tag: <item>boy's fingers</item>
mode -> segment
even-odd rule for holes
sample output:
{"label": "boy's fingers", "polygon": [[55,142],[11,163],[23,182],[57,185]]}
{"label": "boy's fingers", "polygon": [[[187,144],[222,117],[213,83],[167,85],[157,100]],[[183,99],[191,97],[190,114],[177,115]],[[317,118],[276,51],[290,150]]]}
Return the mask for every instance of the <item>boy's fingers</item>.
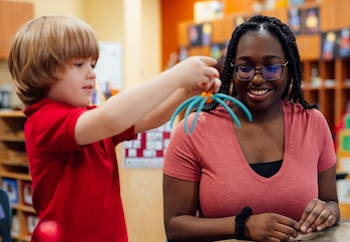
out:
{"label": "boy's fingers", "polygon": [[219,72],[216,68],[212,67],[211,68],[214,72],[214,77],[219,78],[220,77],[220,73]]}
{"label": "boy's fingers", "polygon": [[214,58],[207,56],[200,56],[200,58],[199,56],[200,60],[207,64],[207,65],[212,66],[216,64],[217,64],[217,60]]}
{"label": "boy's fingers", "polygon": [[213,78],[208,82],[210,83],[202,83],[200,86],[206,90],[204,91],[209,91],[213,93],[217,93],[218,92],[220,88],[222,83],[220,79],[218,78]]}
{"label": "boy's fingers", "polygon": [[209,81],[210,83],[211,79],[215,78],[219,78],[220,74],[218,70],[216,68],[212,67],[207,67],[205,73],[205,75],[209,77]]}
{"label": "boy's fingers", "polygon": [[212,86],[212,90],[213,88],[212,92],[217,93],[219,90],[222,84],[222,81],[218,78],[214,78],[214,84]]}

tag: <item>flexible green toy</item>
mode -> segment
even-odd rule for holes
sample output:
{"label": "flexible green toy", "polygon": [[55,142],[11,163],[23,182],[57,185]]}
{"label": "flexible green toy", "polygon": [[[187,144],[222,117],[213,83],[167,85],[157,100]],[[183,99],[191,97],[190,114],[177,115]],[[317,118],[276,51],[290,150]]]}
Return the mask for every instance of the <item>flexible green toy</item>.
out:
{"label": "flexible green toy", "polygon": [[[205,103],[210,103],[214,100],[224,107],[229,113],[231,117],[236,123],[239,128],[242,126],[237,116],[225,102],[229,100],[237,105],[244,111],[247,116],[249,121],[252,122],[252,116],[250,112],[244,104],[237,99],[231,96],[221,93],[216,93],[214,94],[210,92],[203,92],[202,94],[190,98],[183,102],[175,111],[170,120],[170,127],[172,127],[176,116],[183,110],[187,107],[184,117],[184,129],[187,134],[192,133],[194,129],[200,112],[203,108]],[[187,120],[189,115],[191,111],[196,105],[198,105],[198,109],[190,129],[190,132],[188,132],[187,124]]]}

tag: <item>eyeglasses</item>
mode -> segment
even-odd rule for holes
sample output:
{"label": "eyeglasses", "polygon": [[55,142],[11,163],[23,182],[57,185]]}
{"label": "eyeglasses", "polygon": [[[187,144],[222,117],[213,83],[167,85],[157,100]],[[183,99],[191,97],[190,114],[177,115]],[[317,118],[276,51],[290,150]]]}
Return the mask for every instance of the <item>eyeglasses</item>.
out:
{"label": "eyeglasses", "polygon": [[252,66],[248,65],[232,65],[236,74],[237,79],[241,81],[248,81],[252,80],[255,75],[257,70],[260,70],[261,75],[263,76],[265,80],[270,81],[275,81],[281,78],[283,72],[283,68],[287,65],[289,61],[288,61],[284,64],[275,64],[263,66],[260,68],[256,68]]}

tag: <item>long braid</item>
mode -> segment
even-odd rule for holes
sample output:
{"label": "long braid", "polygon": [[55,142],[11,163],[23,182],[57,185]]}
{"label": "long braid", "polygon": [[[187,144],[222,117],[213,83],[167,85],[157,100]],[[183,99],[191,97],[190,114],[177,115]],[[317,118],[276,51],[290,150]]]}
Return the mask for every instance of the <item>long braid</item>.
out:
{"label": "long braid", "polygon": [[[317,108],[316,104],[310,104],[304,99],[301,87],[302,75],[301,61],[294,34],[291,31],[289,27],[276,18],[265,16],[257,15],[238,26],[234,31],[230,40],[223,69],[221,75],[222,85],[219,92],[230,94],[230,86],[233,81],[232,79],[234,68],[232,67],[236,54],[238,42],[242,36],[249,31],[260,31],[262,28],[277,37],[280,41],[288,62],[288,79],[286,88],[280,99],[284,99],[300,103],[305,109]],[[209,111],[215,109],[218,105],[218,103],[215,102],[205,105],[204,111]],[[237,96],[233,87],[231,91],[231,96]],[[291,94],[289,92],[289,88],[291,82],[292,84]]]}

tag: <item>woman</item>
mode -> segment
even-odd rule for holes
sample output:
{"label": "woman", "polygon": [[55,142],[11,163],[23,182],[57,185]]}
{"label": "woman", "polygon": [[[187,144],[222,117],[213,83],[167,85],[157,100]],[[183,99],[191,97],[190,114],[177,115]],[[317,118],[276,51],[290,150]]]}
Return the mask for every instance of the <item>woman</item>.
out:
{"label": "woman", "polygon": [[[164,217],[166,232],[169,241],[208,241],[233,238],[260,241],[284,241],[297,236],[298,232],[305,233],[319,231],[338,223],[340,217],[336,188],[336,160],[331,133],[326,120],[316,107],[306,102],[303,97],[301,87],[301,62],[294,36],[289,27],[275,18],[263,16],[255,16],[235,29],[229,44],[227,55],[221,77],[223,83],[219,92],[231,95],[243,102],[252,113],[253,122],[248,121],[245,114],[239,107],[232,105],[232,109],[240,119],[242,127],[238,128],[225,109],[214,103],[208,105],[205,112],[201,113],[197,122],[195,131],[189,135],[184,132],[183,123],[176,129],[166,153],[164,168]],[[189,128],[195,115],[191,115],[188,124]]]}

